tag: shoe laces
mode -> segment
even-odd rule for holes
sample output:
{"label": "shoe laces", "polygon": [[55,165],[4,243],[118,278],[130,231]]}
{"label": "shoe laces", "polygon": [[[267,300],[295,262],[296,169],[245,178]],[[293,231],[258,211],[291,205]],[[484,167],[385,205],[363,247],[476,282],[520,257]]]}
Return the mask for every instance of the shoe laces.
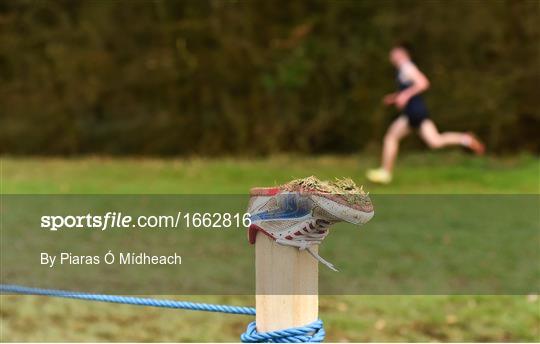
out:
{"label": "shoe laces", "polygon": [[276,242],[283,245],[288,246],[296,247],[300,250],[305,250],[314,258],[318,261],[332,270],[337,272],[338,271],[333,264],[329,262],[309,248],[314,245],[320,245],[328,234],[328,227],[333,223],[323,219],[314,219],[307,222],[304,227],[300,231],[301,237],[293,240],[281,239],[277,239]]}

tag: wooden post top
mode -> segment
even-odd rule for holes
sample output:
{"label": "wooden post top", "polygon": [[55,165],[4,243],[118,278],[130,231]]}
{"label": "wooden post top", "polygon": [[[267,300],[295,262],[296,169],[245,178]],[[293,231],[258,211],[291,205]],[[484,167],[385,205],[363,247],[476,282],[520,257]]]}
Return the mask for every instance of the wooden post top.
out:
{"label": "wooden post top", "polygon": [[[306,325],[318,319],[318,262],[308,252],[292,247],[280,245],[265,235],[258,235],[256,242],[256,321],[258,331],[263,332],[283,329]],[[318,247],[312,247],[313,252],[317,252]]]}

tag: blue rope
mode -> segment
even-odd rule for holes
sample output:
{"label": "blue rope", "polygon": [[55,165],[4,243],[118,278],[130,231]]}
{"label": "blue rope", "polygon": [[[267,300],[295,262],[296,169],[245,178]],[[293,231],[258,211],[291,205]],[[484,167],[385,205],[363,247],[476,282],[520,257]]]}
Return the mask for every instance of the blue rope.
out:
{"label": "blue rope", "polygon": [[323,327],[323,322],[319,319],[312,323],[301,327],[296,327],[283,330],[272,331],[259,333],[257,331],[255,321],[249,324],[245,333],[240,336],[243,343],[262,343],[266,342],[277,343],[292,343],[315,342],[322,342],[325,337],[325,331]]}
{"label": "blue rope", "polygon": [[[163,299],[135,297],[115,295],[96,294],[49,289],[34,288],[15,285],[10,285],[0,284],[0,293],[11,293],[31,295],[38,295],[83,300],[145,306],[213,312],[254,316],[256,312],[255,308],[251,307],[234,306],[180,301]],[[292,342],[323,342],[325,335],[325,331],[323,327],[323,323],[320,319],[305,326],[275,331],[257,333],[255,321],[249,324],[245,333],[241,335],[242,342],[254,343],[263,342],[273,342],[277,343]]]}
{"label": "blue rope", "polygon": [[161,299],[133,297],[114,295],[93,294],[87,293],[48,289],[33,288],[15,285],[2,285],[0,287],[0,292],[15,293],[20,294],[48,296],[84,300],[124,304],[155,307],[179,309],[214,312],[245,315],[255,315],[255,308],[249,307],[234,306],[213,304],[180,301]]}

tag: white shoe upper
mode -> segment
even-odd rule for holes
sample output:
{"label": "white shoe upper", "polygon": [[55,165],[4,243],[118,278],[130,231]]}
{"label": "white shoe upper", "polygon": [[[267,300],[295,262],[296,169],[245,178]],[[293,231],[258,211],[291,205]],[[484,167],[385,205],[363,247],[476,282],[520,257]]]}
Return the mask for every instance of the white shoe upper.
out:
{"label": "white shoe upper", "polygon": [[[368,222],[374,215],[373,208],[367,195],[363,195],[362,202],[350,203],[341,194],[332,194],[315,191],[300,190],[296,191],[273,190],[271,196],[252,191],[248,211],[251,215],[250,237],[256,235],[256,231],[261,231],[282,245],[296,247],[301,250],[306,250],[316,259],[336,272],[336,268],[309,248],[314,245],[320,245],[329,233],[329,227],[333,224],[344,221],[359,225]],[[254,237],[249,240],[254,243]]]}

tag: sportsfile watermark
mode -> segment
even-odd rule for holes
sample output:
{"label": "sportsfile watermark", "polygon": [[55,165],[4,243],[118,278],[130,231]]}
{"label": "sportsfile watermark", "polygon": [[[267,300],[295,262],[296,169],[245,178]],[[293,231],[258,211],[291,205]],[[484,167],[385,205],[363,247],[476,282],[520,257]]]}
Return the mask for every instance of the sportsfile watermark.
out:
{"label": "sportsfile watermark", "polygon": [[95,229],[103,231],[110,229],[150,228],[165,229],[171,228],[176,229],[209,228],[220,229],[249,227],[251,222],[249,213],[236,213],[222,212],[204,213],[198,212],[192,213],[179,211],[173,215],[146,215],[133,216],[118,212],[110,211],[102,215],[97,215],[88,213],[84,215],[45,215],[41,216],[40,226],[44,229],[52,231],[56,231],[64,229]]}
{"label": "sportsfile watermark", "polygon": [[[143,295],[174,294],[252,295],[255,291],[255,248],[252,231],[247,230],[254,218],[248,215],[249,196],[245,195],[2,195],[2,219],[0,249],[1,260],[0,279],[2,284],[17,284],[43,288],[76,290],[109,294]],[[339,272],[333,271],[310,255],[305,256],[319,265],[319,295],[368,295],[540,294],[540,246],[539,195],[370,195],[375,215],[369,222],[362,226],[344,222],[329,227],[329,233],[318,248],[318,255],[334,265]],[[288,209],[282,215],[286,217],[310,216]],[[255,232],[255,243],[267,233]],[[272,293],[291,294],[290,290],[277,291]]]}

